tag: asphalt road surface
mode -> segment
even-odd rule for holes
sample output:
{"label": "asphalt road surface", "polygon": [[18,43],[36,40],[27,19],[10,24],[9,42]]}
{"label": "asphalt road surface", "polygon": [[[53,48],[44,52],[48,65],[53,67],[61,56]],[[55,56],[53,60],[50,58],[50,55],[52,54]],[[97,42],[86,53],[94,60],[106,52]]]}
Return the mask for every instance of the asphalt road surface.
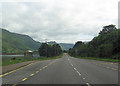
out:
{"label": "asphalt road surface", "polygon": [[118,84],[118,64],[113,63],[109,62],[100,61],[92,60],[82,59],[74,58],[65,53],[62,58],[51,60],[46,60],[37,62],[24,67],[18,70],[13,71],[2,76],[2,83],[5,84],[12,84],[16,85],[21,84],[85,84],[89,86],[91,86],[91,84]]}

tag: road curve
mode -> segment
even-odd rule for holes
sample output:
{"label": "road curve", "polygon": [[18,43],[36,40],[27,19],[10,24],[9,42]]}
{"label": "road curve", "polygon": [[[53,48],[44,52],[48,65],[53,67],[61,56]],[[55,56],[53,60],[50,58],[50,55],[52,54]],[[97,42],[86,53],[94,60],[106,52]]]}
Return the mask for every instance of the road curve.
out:
{"label": "road curve", "polygon": [[92,60],[82,59],[74,58],[65,53],[62,57],[62,58],[51,60],[46,60],[37,62],[23,68],[22,68],[19,70],[9,74],[6,74],[6,75],[2,77],[2,83],[5,84],[12,84],[16,85],[21,84],[84,84],[88,86],[91,86],[91,84],[118,84],[118,64],[116,64],[109,62],[100,61]]}

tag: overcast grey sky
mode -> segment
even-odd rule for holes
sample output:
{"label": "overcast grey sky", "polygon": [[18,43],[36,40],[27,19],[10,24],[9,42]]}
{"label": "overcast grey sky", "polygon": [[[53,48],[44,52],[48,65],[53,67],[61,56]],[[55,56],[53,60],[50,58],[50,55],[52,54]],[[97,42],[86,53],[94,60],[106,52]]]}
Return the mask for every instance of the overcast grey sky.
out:
{"label": "overcast grey sky", "polygon": [[93,37],[97,36],[99,31],[101,30],[103,26],[107,25],[112,24],[118,25],[117,20],[118,22],[118,1],[120,0],[39,0],[39,2],[3,2],[2,5],[2,28],[4,28],[12,32],[26,34],[32,37],[34,40],[41,41],[47,38],[49,41],[51,40],[59,42],[68,43],[74,43],[79,40],[82,41],[87,41],[92,40]]}

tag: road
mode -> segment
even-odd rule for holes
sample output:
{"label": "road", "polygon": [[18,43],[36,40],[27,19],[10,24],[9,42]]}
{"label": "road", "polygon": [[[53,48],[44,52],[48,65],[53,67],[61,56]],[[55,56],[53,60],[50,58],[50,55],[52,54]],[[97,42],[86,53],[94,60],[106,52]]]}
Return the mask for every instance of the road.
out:
{"label": "road", "polygon": [[99,61],[94,60],[80,59],[72,57],[65,53],[62,58],[51,60],[47,60],[41,61],[31,64],[16,71],[14,71],[5,75],[6,76],[2,76],[2,80],[3,84],[12,84],[16,85],[21,84],[84,84],[90,86],[92,85],[90,84],[117,84],[118,82],[118,64],[113,63],[109,62]]}

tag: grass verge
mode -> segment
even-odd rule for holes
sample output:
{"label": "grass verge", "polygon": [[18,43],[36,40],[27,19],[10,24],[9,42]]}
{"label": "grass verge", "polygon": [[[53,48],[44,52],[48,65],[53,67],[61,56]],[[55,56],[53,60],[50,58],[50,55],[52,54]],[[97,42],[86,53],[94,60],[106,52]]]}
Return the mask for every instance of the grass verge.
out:
{"label": "grass verge", "polygon": [[84,59],[97,60],[101,61],[114,62],[120,62],[120,60],[116,59],[112,59],[102,58],[90,57],[84,57],[76,56],[74,57]]}
{"label": "grass verge", "polygon": [[48,60],[57,59],[62,57],[63,55],[62,53],[61,55],[53,57],[44,57],[38,58],[26,59],[22,59],[18,58],[14,60],[13,59],[6,61],[2,62],[2,66],[5,66],[18,63],[29,61],[35,61]]}

